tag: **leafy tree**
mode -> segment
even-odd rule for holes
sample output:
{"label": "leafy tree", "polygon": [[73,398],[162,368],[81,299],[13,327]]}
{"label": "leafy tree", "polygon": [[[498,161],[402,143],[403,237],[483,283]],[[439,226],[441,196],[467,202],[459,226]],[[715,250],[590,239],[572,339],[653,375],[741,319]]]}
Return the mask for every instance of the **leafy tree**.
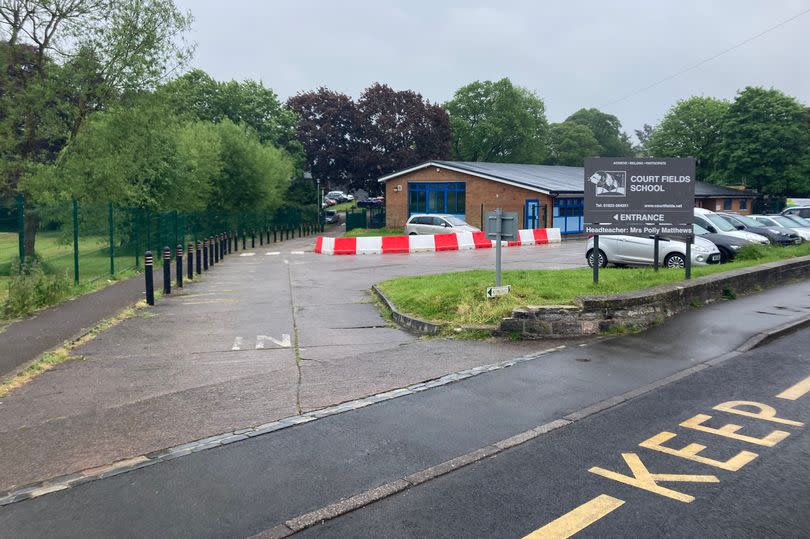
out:
{"label": "leafy tree", "polygon": [[550,154],[549,163],[559,165],[581,167],[586,157],[598,155],[602,148],[591,131],[587,126],[571,122],[564,122],[550,125]]}
{"label": "leafy tree", "polygon": [[728,101],[713,98],[696,96],[685,100],[678,101],[666,114],[661,122],[656,127],[646,144],[649,155],[660,157],[684,157],[691,156],[697,158],[697,178],[708,179],[711,173],[716,167],[716,157],[720,135],[720,130],[729,106]]}
{"label": "leafy tree", "polygon": [[565,122],[571,122],[589,127],[601,147],[600,155],[605,157],[614,156],[624,156],[633,155],[632,145],[627,134],[621,131],[621,124],[617,117],[603,112],[595,108],[582,108],[567,118]]}
{"label": "leafy tree", "polygon": [[[43,173],[42,167],[52,165],[62,147],[77,135],[90,114],[121,95],[153,87],[165,73],[189,58],[191,49],[181,39],[190,24],[192,17],[179,11],[171,0],[0,0],[0,34],[5,41],[0,54],[0,89],[0,157],[5,164],[1,181],[3,191],[17,191],[27,174],[36,174],[38,180],[61,175]],[[33,255],[38,219],[34,212],[26,215],[26,255]],[[44,189],[56,188],[41,181],[33,181],[28,184]],[[46,196],[41,192],[28,192],[36,196]]]}
{"label": "leafy tree", "polygon": [[307,167],[314,177],[320,179],[324,187],[341,187],[354,178],[354,164],[359,142],[362,138],[361,121],[356,105],[349,96],[322,87],[317,90],[298,94],[287,101],[287,106],[299,116],[296,128],[297,138],[302,144],[307,158]]}
{"label": "leafy tree", "polygon": [[454,158],[467,161],[481,161],[535,163],[543,162],[547,156],[548,125],[543,101],[534,93],[522,87],[514,86],[507,77],[497,81],[476,81],[457,90],[451,100],[444,105],[450,116],[452,131],[451,149]]}
{"label": "leafy tree", "polygon": [[747,87],[738,93],[734,101],[729,107],[721,126],[715,178],[719,180],[743,180],[747,186],[758,189],[767,194],[790,195],[804,195],[810,193],[810,116],[802,104],[778,90],[755,87]]}
{"label": "leafy tree", "polygon": [[350,182],[351,187],[361,187],[367,190],[377,190],[376,179],[394,171],[412,166],[427,160],[447,158],[449,151],[450,129],[449,118],[444,109],[423,99],[421,95],[410,90],[396,91],[386,85],[375,83],[364,91],[357,103],[357,109],[362,128],[362,139],[358,145],[353,172],[354,182]]}
{"label": "leafy tree", "polygon": [[161,98],[166,100],[177,114],[215,123],[220,122],[226,118],[237,124],[247,125],[255,132],[261,142],[283,148],[303,164],[303,147],[296,139],[297,115],[281,103],[273,90],[254,80],[217,82],[202,70],[193,70],[159,88],[158,93]]}
{"label": "leafy tree", "polygon": [[639,142],[635,149],[636,154],[643,157],[649,156],[648,143],[655,129],[649,124],[645,123],[641,129],[635,129],[635,135]]}

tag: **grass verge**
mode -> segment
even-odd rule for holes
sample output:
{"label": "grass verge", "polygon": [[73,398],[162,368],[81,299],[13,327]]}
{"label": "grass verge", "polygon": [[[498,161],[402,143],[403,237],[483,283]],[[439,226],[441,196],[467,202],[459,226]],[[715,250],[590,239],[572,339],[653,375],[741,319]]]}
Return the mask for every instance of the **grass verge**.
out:
{"label": "grass verge", "polygon": [[403,228],[387,228],[371,229],[357,228],[359,229],[354,229],[345,233],[343,237],[360,237],[383,236],[397,236],[405,234]]}
{"label": "grass verge", "polygon": [[135,306],[126,308],[114,316],[102,321],[80,338],[66,343],[55,350],[44,353],[23,371],[0,382],[0,398],[4,398],[11,392],[23,386],[41,374],[64,362],[71,360],[83,359],[83,356],[72,356],[71,351],[88,342],[101,333],[135,315],[138,310],[146,306],[146,302],[140,301]]}
{"label": "grass verge", "polygon": [[[457,326],[500,323],[501,319],[510,315],[513,309],[533,305],[573,305],[577,296],[612,294],[638,290],[683,280],[684,270],[661,269],[658,273],[651,268],[607,268],[600,270],[600,283],[593,285],[591,268],[556,270],[512,270],[502,272],[502,284],[511,284],[512,290],[509,295],[487,300],[485,296],[486,287],[494,285],[494,270],[478,270],[432,275],[396,278],[377,284],[400,311],[425,320]],[[727,264],[697,267],[693,268],[693,278],[800,256],[810,255],[810,242],[797,246],[760,248],[755,251],[743,253],[742,259]]]}

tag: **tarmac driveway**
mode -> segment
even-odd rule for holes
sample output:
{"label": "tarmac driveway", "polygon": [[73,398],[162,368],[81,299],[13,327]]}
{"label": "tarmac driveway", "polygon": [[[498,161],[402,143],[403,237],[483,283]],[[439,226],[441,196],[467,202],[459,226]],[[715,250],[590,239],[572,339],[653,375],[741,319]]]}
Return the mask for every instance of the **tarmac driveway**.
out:
{"label": "tarmac driveway", "polygon": [[[251,426],[436,377],[463,369],[531,353],[557,345],[538,342],[493,342],[420,339],[385,323],[367,292],[371,284],[396,276],[494,267],[494,250],[388,255],[332,257],[307,252],[312,239],[286,242],[230,256],[190,286],[104,333],[74,352],[83,359],[64,363],[6,397],[0,405],[0,491],[242,427]],[[503,249],[504,268],[514,269],[580,267],[584,262],[582,242]]]}

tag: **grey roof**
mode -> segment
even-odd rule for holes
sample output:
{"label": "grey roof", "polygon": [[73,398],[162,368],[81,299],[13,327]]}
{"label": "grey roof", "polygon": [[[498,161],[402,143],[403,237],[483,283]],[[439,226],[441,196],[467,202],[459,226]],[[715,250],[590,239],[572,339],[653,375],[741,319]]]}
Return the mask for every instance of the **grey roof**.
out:
{"label": "grey roof", "polygon": [[[431,166],[442,166],[476,175],[505,181],[551,194],[580,194],[584,192],[584,168],[567,166],[524,164],[450,161],[436,160],[427,162],[412,168],[396,172],[380,179],[381,182],[413,171]],[[743,191],[704,182],[696,181],[696,197],[748,197],[753,198],[759,195],[748,191]]]}
{"label": "grey roof", "polygon": [[696,181],[695,194],[696,198],[709,197],[719,197],[752,198],[756,198],[758,193],[746,190],[740,190],[732,188],[700,181]]}

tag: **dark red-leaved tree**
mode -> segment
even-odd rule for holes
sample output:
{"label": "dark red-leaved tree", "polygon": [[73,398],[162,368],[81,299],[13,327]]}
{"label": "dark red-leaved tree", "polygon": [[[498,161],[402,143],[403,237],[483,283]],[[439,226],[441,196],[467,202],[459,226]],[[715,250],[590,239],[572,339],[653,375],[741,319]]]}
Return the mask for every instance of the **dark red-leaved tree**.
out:
{"label": "dark red-leaved tree", "polygon": [[450,126],[448,115],[443,108],[426,100],[413,91],[395,91],[388,86],[376,83],[364,91],[356,104],[346,95],[323,88],[313,92],[300,93],[288,100],[288,106],[299,114],[298,138],[304,146],[310,172],[329,187],[361,188],[371,193],[381,192],[381,188],[376,180],[385,174],[432,159],[444,159],[449,154]]}

